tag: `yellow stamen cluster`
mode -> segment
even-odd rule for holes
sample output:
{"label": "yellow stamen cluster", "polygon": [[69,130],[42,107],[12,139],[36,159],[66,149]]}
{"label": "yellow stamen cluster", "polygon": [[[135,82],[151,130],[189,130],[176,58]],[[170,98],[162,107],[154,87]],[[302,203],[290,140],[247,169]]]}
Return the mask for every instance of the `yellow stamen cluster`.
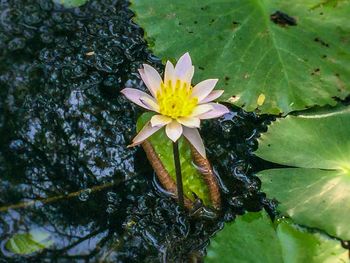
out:
{"label": "yellow stamen cluster", "polygon": [[198,98],[191,98],[192,92],[192,88],[190,84],[182,82],[178,80],[173,84],[172,81],[168,81],[168,83],[162,83],[160,88],[157,93],[156,96],[160,110],[160,114],[168,116],[174,119],[181,117],[187,117],[192,113],[198,102]]}

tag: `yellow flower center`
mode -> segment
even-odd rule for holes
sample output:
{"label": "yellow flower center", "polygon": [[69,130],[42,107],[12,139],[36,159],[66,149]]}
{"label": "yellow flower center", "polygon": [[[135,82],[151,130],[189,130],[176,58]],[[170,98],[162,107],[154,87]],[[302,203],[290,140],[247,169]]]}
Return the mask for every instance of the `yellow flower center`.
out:
{"label": "yellow flower center", "polygon": [[162,83],[160,88],[157,92],[156,96],[160,110],[160,114],[168,116],[176,120],[179,117],[186,117],[190,115],[198,103],[198,98],[191,98],[192,92],[192,86],[188,83],[184,83],[178,80],[174,83],[168,80],[168,83]]}

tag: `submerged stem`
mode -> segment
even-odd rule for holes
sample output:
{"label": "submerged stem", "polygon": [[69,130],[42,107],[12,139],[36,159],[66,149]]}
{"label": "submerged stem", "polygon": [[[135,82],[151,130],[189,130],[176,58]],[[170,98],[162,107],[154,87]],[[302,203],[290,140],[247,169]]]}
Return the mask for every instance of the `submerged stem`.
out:
{"label": "submerged stem", "polygon": [[46,198],[41,198],[34,200],[19,203],[0,207],[0,212],[4,212],[10,209],[19,209],[26,208],[32,206],[33,206],[38,203],[45,204],[46,204],[58,201],[58,200],[71,198],[79,196],[80,194],[88,189],[92,190],[91,191],[91,192],[95,192],[103,190],[110,187],[114,186],[116,182],[111,182],[100,185],[97,185],[90,188],[80,190],[75,192],[72,192],[68,194],[64,194],[50,197]]}
{"label": "submerged stem", "polygon": [[179,204],[181,208],[184,208],[184,204],[183,187],[181,170],[181,166],[180,162],[179,153],[178,141],[174,142],[173,143],[173,152],[174,160],[176,175],[177,190],[178,200]]}

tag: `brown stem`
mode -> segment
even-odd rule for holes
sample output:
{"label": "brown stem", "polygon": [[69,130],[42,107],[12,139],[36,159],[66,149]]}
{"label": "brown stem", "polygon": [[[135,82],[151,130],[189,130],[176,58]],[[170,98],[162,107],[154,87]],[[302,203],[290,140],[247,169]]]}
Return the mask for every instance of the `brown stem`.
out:
{"label": "brown stem", "polygon": [[[6,206],[0,207],[0,212],[4,212],[10,209],[19,209],[26,208],[32,206],[33,206],[39,202],[43,204],[47,204],[50,203],[55,202],[62,199],[67,199],[79,196],[82,192],[86,191],[88,189],[83,189],[78,191],[69,193],[70,194],[64,194],[50,197],[46,198],[40,198],[33,200],[19,203]],[[94,192],[101,191],[114,185],[115,185],[115,182],[105,183],[107,184],[97,185],[90,188],[91,192]]]}
{"label": "brown stem", "polygon": [[219,186],[210,163],[207,159],[200,155],[198,151],[192,146],[191,145],[191,149],[192,157],[196,165],[201,168],[200,172],[203,176],[203,178],[205,182],[209,189],[211,201],[215,209],[219,210],[221,206],[221,200]]}
{"label": "brown stem", "polygon": [[[209,188],[210,193],[211,201],[214,207],[219,210],[221,205],[220,191],[219,188],[218,183],[211,166],[208,160],[204,158],[191,146],[192,157],[195,164],[200,168],[199,172],[203,175],[203,178]],[[156,173],[159,180],[161,184],[168,192],[175,193],[177,192],[177,188],[176,183],[170,176],[168,172],[165,168],[158,155],[149,141],[145,141],[141,144],[146,153],[147,157]],[[184,204],[187,209],[193,209],[193,202],[188,198],[184,195]]]}
{"label": "brown stem", "polygon": [[[142,146],[146,153],[147,157],[156,173],[159,180],[163,187],[168,191],[172,193],[176,193],[177,189],[175,181],[171,178],[168,172],[163,165],[154,149],[150,142],[146,141],[142,142]],[[193,202],[189,199],[184,196],[184,200],[185,206],[186,208],[190,209],[192,208]]]}

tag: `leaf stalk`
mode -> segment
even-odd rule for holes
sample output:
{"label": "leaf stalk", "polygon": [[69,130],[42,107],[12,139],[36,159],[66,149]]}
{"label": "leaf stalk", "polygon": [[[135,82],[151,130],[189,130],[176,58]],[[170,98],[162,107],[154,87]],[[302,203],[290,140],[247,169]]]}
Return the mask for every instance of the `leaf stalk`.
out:
{"label": "leaf stalk", "polygon": [[179,205],[182,210],[184,208],[184,204],[183,185],[182,180],[181,165],[180,161],[179,150],[178,141],[174,142],[173,143],[173,152],[175,169],[176,175],[177,193]]}

